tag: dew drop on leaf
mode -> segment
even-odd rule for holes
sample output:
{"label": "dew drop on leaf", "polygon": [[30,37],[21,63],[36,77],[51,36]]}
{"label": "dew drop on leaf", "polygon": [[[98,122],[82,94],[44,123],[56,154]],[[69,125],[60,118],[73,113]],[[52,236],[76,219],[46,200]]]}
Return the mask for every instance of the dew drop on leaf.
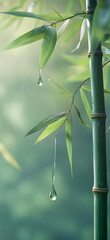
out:
{"label": "dew drop on leaf", "polygon": [[41,86],[43,85],[43,82],[41,76],[41,70],[39,70],[39,76],[38,81],[38,85]]}
{"label": "dew drop on leaf", "polygon": [[57,195],[56,191],[54,187],[54,185],[52,185],[52,189],[49,194],[49,196],[50,200],[55,201],[57,199]]}

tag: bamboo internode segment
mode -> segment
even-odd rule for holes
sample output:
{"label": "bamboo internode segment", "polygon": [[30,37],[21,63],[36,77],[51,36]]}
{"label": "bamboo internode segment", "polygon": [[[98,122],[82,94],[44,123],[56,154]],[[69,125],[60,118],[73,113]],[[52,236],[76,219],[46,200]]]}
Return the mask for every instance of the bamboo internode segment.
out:
{"label": "bamboo internode segment", "polygon": [[107,188],[99,188],[93,187],[92,190],[93,192],[104,193],[108,193],[109,191],[109,189]]}
{"label": "bamboo internode segment", "polygon": [[92,55],[103,56],[103,52],[101,51],[96,51],[92,52],[88,52],[88,57],[90,57]]}
{"label": "bamboo internode segment", "polygon": [[104,118],[105,119],[106,118],[106,114],[104,113],[93,113],[91,116],[91,118]]}

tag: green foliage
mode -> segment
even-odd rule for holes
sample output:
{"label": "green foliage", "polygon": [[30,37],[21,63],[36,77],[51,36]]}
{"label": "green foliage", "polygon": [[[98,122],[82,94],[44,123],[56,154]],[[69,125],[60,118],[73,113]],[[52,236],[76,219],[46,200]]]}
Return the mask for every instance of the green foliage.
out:
{"label": "green foliage", "polygon": [[66,120],[66,117],[64,117],[54,122],[47,127],[41,134],[36,141],[35,144],[41,141],[47,137],[49,135],[62,126]]}
{"label": "green foliage", "polygon": [[82,21],[81,19],[74,24],[76,25],[72,25],[68,32],[64,38],[62,42],[62,45],[71,39],[74,35],[79,29],[81,27]]}
{"label": "green foliage", "polygon": [[71,123],[69,118],[67,118],[66,123],[65,129],[66,137],[66,143],[68,155],[71,169],[71,175],[73,175],[72,170],[72,136]]}
{"label": "green foliage", "polygon": [[81,89],[80,88],[80,93],[83,104],[87,114],[90,120],[91,121],[92,121],[91,116],[91,110],[90,105],[86,96],[83,90]]}
{"label": "green foliage", "polygon": [[86,127],[91,127],[89,125],[84,122],[78,109],[74,104],[74,107],[75,109],[80,122],[80,123]]}
{"label": "green foliage", "polygon": [[39,69],[41,69],[45,66],[51,55],[54,49],[56,43],[57,37],[57,33],[55,28],[51,26],[47,26],[44,36],[43,42],[41,48],[39,59]]}
{"label": "green foliage", "polygon": [[25,12],[21,11],[23,12],[19,11],[16,11],[12,12],[1,12],[2,14],[6,14],[14,16],[21,17],[32,18],[41,20],[46,21],[44,20],[49,21],[47,20],[41,16],[35,14],[30,12]]}
{"label": "green foliage", "polygon": [[5,49],[6,50],[14,48],[16,48],[32,43],[41,39],[44,37],[44,34],[47,27],[48,26],[44,25],[38,28],[36,28],[22,35],[10,43]]}
{"label": "green foliage", "polygon": [[84,11],[85,7],[85,1],[83,0],[79,0],[82,10]]}
{"label": "green foliage", "polygon": [[61,118],[65,117],[66,116],[66,112],[60,112],[62,113],[58,113],[50,116],[42,121],[29,131],[26,135],[27,136],[40,130],[44,128],[45,127],[46,127],[52,123],[60,119]]}

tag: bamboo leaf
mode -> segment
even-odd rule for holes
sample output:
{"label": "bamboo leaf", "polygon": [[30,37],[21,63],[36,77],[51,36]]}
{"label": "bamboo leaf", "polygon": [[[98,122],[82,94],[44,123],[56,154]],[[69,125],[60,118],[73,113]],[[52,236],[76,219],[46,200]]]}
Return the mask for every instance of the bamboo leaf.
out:
{"label": "bamboo leaf", "polygon": [[104,93],[110,94],[110,90],[108,89],[104,89]]}
{"label": "bamboo leaf", "polygon": [[14,167],[20,170],[21,169],[19,165],[13,157],[8,151],[2,143],[0,143],[0,152],[3,157],[5,161],[12,165]]}
{"label": "bamboo leaf", "polygon": [[75,105],[74,105],[77,115],[81,124],[87,127],[91,127],[89,125],[84,122],[78,109]]}
{"label": "bamboo leaf", "polygon": [[74,34],[78,31],[81,26],[82,22],[81,18],[80,20],[75,23],[75,25],[72,25],[72,26],[64,38],[62,42],[62,45],[71,39],[71,36],[72,38]]}
{"label": "bamboo leaf", "polygon": [[52,123],[55,122],[61,118],[65,117],[66,116],[66,112],[61,112],[56,114],[55,114],[48,117],[39,123],[26,134],[26,136],[27,136],[36,132],[44,128],[45,127],[46,127]]}
{"label": "bamboo leaf", "polygon": [[29,12],[17,11],[10,12],[12,11],[8,12],[0,12],[0,13],[5,14],[11,15],[19,17],[23,17],[32,18],[39,19],[44,21],[48,21],[46,19],[39,15],[37,15],[33,13]]}
{"label": "bamboo leaf", "polygon": [[33,0],[29,5],[27,11],[28,12],[33,12],[34,7],[36,4]]}
{"label": "bamboo leaf", "polygon": [[39,61],[39,67],[40,69],[44,67],[48,61],[54,49],[56,43],[57,37],[56,29],[54,27],[50,26],[49,25],[46,29],[44,36],[44,37],[41,48],[40,52]]}
{"label": "bamboo leaf", "polygon": [[81,89],[80,88],[80,93],[83,104],[87,114],[90,120],[91,121],[92,121],[91,116],[91,109],[87,98],[83,90]]}
{"label": "bamboo leaf", "polygon": [[63,20],[63,18],[59,12],[54,8],[52,8],[57,15]]}
{"label": "bamboo leaf", "polygon": [[81,26],[80,37],[80,38],[79,42],[76,46],[71,52],[72,53],[79,49],[81,42],[85,34],[86,30],[87,22],[86,24],[86,19],[84,19]]}
{"label": "bamboo leaf", "polygon": [[91,92],[91,86],[89,85],[84,86],[86,85],[82,85],[82,87],[81,88],[89,92]]}
{"label": "bamboo leaf", "polygon": [[46,30],[47,27],[48,26],[44,25],[38,28],[36,28],[22,35],[10,43],[5,49],[6,50],[13,49],[11,48],[16,48],[32,43],[41,39],[44,37],[44,34]]}
{"label": "bamboo leaf", "polygon": [[73,177],[72,166],[72,133],[70,120],[69,117],[66,121],[65,131],[66,135],[66,143],[68,155],[71,169],[71,174]]}
{"label": "bamboo leaf", "polygon": [[79,0],[81,7],[82,11],[83,10],[85,9],[85,1],[83,0]]}
{"label": "bamboo leaf", "polygon": [[37,15],[34,13],[19,11],[10,11],[6,12],[0,12],[0,13],[19,17],[24,17],[37,19],[49,22],[53,22],[57,21],[64,19],[69,18],[75,14],[79,13],[81,12],[76,12],[73,14],[62,14],[62,18],[59,16],[57,15],[59,14],[39,14]]}
{"label": "bamboo leaf", "polygon": [[59,39],[62,34],[65,30],[70,20],[68,18],[61,26],[58,30],[57,33],[57,41]]}
{"label": "bamboo leaf", "polygon": [[106,48],[108,47],[102,46],[102,50],[105,56],[106,55],[110,55],[110,49]]}
{"label": "bamboo leaf", "polygon": [[71,12],[72,8],[74,9],[75,5],[75,0],[72,0],[68,1],[68,3],[66,9],[67,12]]}
{"label": "bamboo leaf", "polygon": [[66,117],[64,117],[51,124],[43,131],[36,141],[35,144],[43,140],[44,139],[56,130],[60,127],[62,126],[66,119]]}
{"label": "bamboo leaf", "polygon": [[20,6],[22,7],[26,1],[27,0],[20,0]]}

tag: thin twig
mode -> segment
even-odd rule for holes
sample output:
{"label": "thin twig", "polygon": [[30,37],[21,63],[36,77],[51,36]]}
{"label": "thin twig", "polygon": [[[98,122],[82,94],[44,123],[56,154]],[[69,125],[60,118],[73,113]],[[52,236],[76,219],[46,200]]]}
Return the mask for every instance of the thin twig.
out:
{"label": "thin twig", "polygon": [[81,12],[79,13],[78,13],[67,18],[58,20],[58,21],[52,23],[51,26],[56,25],[58,23],[66,21],[66,20],[74,18],[74,17],[86,14],[86,12]]}

